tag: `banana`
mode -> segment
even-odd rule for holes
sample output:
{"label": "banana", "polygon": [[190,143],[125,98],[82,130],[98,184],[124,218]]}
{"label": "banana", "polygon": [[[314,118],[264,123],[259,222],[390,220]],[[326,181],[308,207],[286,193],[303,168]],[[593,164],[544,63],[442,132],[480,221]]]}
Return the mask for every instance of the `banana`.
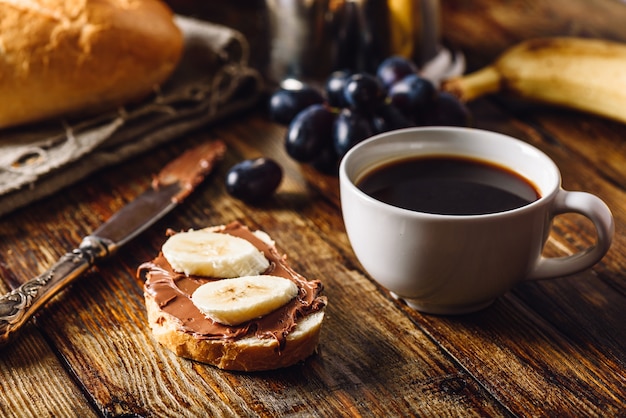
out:
{"label": "banana", "polygon": [[264,316],[284,305],[297,296],[298,288],[295,283],[285,278],[268,275],[257,275],[225,279],[209,282],[199,287],[192,295],[192,302],[209,318],[216,322],[231,326],[235,326],[255,318]]}
{"label": "banana", "polygon": [[265,271],[269,266],[269,262],[263,253],[246,240],[227,234],[214,232],[209,229],[201,229],[178,233],[168,238],[162,247],[163,255],[175,271],[190,275],[196,275],[220,278],[230,278],[244,276],[257,275]]}
{"label": "banana", "polygon": [[453,93],[463,101],[470,101],[484,95],[501,92],[517,98],[570,108],[590,113],[621,122],[626,122],[626,44],[604,40],[569,37],[557,37],[553,38],[540,38],[524,41],[506,51],[490,65],[470,74],[445,80],[441,89]]}

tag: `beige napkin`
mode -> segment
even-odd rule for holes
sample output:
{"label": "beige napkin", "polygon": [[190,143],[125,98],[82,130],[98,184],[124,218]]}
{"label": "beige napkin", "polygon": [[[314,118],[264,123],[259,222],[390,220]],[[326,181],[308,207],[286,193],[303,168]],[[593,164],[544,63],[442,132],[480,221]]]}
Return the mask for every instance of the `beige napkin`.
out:
{"label": "beige napkin", "polygon": [[169,81],[149,99],[136,106],[121,108],[114,112],[82,120],[61,120],[38,125],[0,131],[0,216],[41,198],[52,194],[102,168],[117,163],[254,104],[262,93],[263,83],[259,73],[248,66],[248,44],[239,32],[226,27],[177,15],[176,20],[185,37],[185,53],[177,69]]}

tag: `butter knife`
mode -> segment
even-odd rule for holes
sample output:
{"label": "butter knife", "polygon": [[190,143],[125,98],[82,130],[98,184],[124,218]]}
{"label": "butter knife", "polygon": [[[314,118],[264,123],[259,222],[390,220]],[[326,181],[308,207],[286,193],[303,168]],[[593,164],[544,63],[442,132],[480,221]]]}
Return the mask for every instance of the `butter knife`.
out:
{"label": "butter knife", "polygon": [[203,180],[212,170],[216,162],[222,158],[227,147],[220,141],[211,141],[199,145],[187,151],[169,163],[153,178],[151,187],[116,213],[92,233],[84,237],[78,248],[66,253],[46,271],[37,277],[24,283],[17,288],[0,297],[0,346],[6,346],[29,319],[60,290],[79,277],[98,262],[115,254],[122,246],[145,230],[183,201]]}

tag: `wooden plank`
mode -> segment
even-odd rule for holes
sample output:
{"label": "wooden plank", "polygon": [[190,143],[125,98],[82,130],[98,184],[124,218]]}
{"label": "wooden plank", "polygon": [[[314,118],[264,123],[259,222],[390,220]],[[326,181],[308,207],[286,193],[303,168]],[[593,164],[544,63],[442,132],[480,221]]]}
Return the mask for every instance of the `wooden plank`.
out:
{"label": "wooden plank", "polygon": [[[115,259],[100,266],[61,295],[39,318],[40,329],[54,345],[73,374],[91,395],[99,411],[104,415],[135,414],[146,416],[248,415],[271,416],[297,414],[328,416],[346,414],[371,416],[444,414],[475,416],[507,416],[507,411],[430,339],[416,328],[357,268],[324,237],[312,219],[322,212],[337,211],[336,207],[314,206],[303,179],[294,174],[289,180],[291,191],[263,209],[254,209],[225,195],[221,180],[228,166],[241,158],[257,154],[261,148],[243,146],[232,149],[213,180],[176,213],[151,229],[140,242],[133,242]],[[324,281],[330,301],[320,352],[304,364],[280,371],[257,374],[230,373],[176,357],[154,342],[148,329],[143,305],[141,283],[134,276],[137,265],[155,255],[163,240],[166,226],[185,227],[228,222],[234,218],[264,229],[277,240],[296,268],[307,275]],[[96,225],[97,218],[109,216],[145,182],[144,172],[170,157],[164,152],[108,170],[104,183],[92,185],[85,183],[72,188],[65,203],[54,209],[64,213],[75,206],[87,214],[93,204],[85,195],[100,196],[96,217],[85,217],[82,222]],[[56,253],[61,241],[44,230],[35,237],[22,235],[28,246],[38,245]],[[123,184],[110,201],[101,198],[112,184]],[[33,219],[48,209],[45,203],[29,210]],[[299,169],[285,162],[288,172]],[[293,204],[306,210],[300,216]],[[183,143],[168,148],[169,152],[182,147]],[[229,124],[221,133],[231,132]],[[137,172],[135,166],[147,167]]]}
{"label": "wooden plank", "polygon": [[[91,405],[89,395],[84,394],[81,386],[76,383],[63,360],[41,335],[32,322],[27,326],[15,341],[0,351],[0,415],[6,417],[22,417],[97,416]],[[62,248],[71,249],[86,226],[82,219],[75,211],[62,211],[52,205],[44,205],[46,209],[35,214],[27,209],[4,217],[0,221],[0,286],[2,293],[11,290],[5,283],[15,287],[41,273],[58,258]]]}
{"label": "wooden plank", "polygon": [[[528,394],[522,390],[511,398],[504,392],[497,393],[497,399],[505,399],[517,408],[516,401],[521,403],[520,413],[553,409],[575,412],[580,408],[593,415],[602,415],[602,409],[594,408],[594,399],[602,399],[608,411],[619,411],[623,406],[623,364],[622,343],[626,338],[621,323],[626,305],[623,294],[613,292],[610,287],[598,288],[596,275],[611,258],[623,253],[619,249],[606,256],[608,260],[592,270],[581,273],[574,279],[568,278],[536,284],[522,285],[523,289],[530,288],[542,292],[545,286],[553,286],[552,290],[547,291],[543,301],[532,305],[536,312],[529,311],[530,316],[548,318],[541,324],[547,335],[555,335],[556,344],[545,353],[539,353],[537,362],[543,370],[558,370],[565,369],[567,373],[576,373],[583,382],[594,382],[591,389],[584,390],[580,399],[575,385],[564,399],[556,398],[544,399],[543,391],[550,387],[552,377],[548,371],[546,376],[540,378],[531,374],[522,376],[540,387],[528,402],[518,400],[527,398]],[[547,140],[539,135],[526,135],[533,128],[517,122],[517,133],[507,132],[533,143],[543,149],[567,169],[564,174],[574,186],[578,184],[583,190],[592,190],[611,202],[619,199],[623,192],[602,181],[603,175],[598,176],[592,168],[594,164],[581,161],[579,165],[571,160],[576,157],[576,150],[567,149],[567,140],[558,141],[559,136]],[[570,253],[582,246],[590,245],[593,240],[592,231],[583,219],[569,216],[557,221],[553,241],[549,247],[548,254],[557,256],[564,248]],[[595,305],[592,297],[586,300],[567,298],[573,293],[580,292],[590,296],[585,290],[596,286],[595,298],[611,297],[610,309],[603,311]],[[476,366],[462,361],[467,354],[462,340],[449,339],[436,339],[445,348],[456,347],[459,354],[458,361],[471,372]],[[598,347],[590,353],[578,354],[578,347],[570,341],[587,341],[599,342]],[[492,119],[494,130],[511,131],[505,123],[510,121],[510,117],[501,113]],[[599,378],[595,363],[590,365],[585,354],[595,355],[607,364]],[[565,366],[559,363],[562,354],[561,346],[572,355],[572,361]],[[325,217],[319,213],[326,212],[323,208],[314,214],[301,213],[317,222]],[[316,187],[320,175],[312,174],[309,169],[301,167],[303,172],[313,178],[310,183]],[[528,324],[529,329],[522,328],[521,333],[535,334],[536,325]],[[582,290],[579,285],[574,288],[569,280],[586,280]],[[341,239],[333,240],[342,233],[336,233],[332,240],[340,245],[346,244]],[[602,127],[604,122],[591,117],[589,124],[599,123]],[[516,340],[512,347],[512,356],[517,356],[515,346],[521,342]],[[480,382],[491,382],[484,376],[476,376]],[[493,350],[485,350],[481,355],[492,356]],[[519,309],[524,312],[529,308],[520,303]],[[606,327],[592,326],[596,321],[602,323]],[[585,161],[586,152],[577,155]],[[613,142],[610,137],[606,142],[609,148]],[[456,334],[457,329],[449,331],[451,336]],[[580,170],[579,166],[587,167],[589,171]],[[603,170],[607,164],[597,164]],[[479,113],[483,112],[479,107],[474,109]],[[329,198],[337,202],[337,196]],[[345,253],[349,255],[349,249],[344,248]],[[606,355],[600,355],[604,350],[608,351]],[[516,288],[515,295],[522,292]],[[564,126],[573,126],[568,121]],[[555,299],[557,304],[548,304]],[[501,327],[496,322],[496,331]],[[621,246],[624,242],[618,242],[617,247]],[[612,165],[620,165],[615,160]],[[552,146],[557,152],[550,151]],[[319,194],[327,197],[323,191]],[[319,199],[315,205],[321,205]]]}
{"label": "wooden plank", "polygon": [[[581,411],[590,416],[619,411],[624,405],[623,330],[612,330],[623,316],[623,293],[615,292],[614,256],[599,267],[582,274],[583,282],[567,279],[521,285],[488,310],[472,316],[455,318],[420,315],[398,304],[364,274],[351,251],[341,222],[336,178],[320,174],[287,158],[281,145],[284,128],[271,125],[259,114],[250,116],[247,126],[232,120],[212,130],[210,135],[225,139],[231,149],[207,185],[194,194],[185,205],[149,230],[140,240],[131,243],[114,259],[100,266],[61,295],[38,318],[39,329],[57,350],[68,375],[75,376],[102,415],[135,414],[144,416],[245,415],[271,416],[290,415],[453,415],[508,416]],[[178,358],[154,343],[146,324],[140,281],[134,275],[137,264],[152,257],[162,244],[166,227],[181,229],[227,222],[235,218],[271,233],[296,269],[310,277],[323,279],[330,302],[320,352],[305,363],[286,370],[256,374],[222,372],[211,367]],[[0,221],[0,231],[8,238],[0,243],[1,265],[17,284],[33,270],[39,271],[146,187],[151,173],[183,148],[208,136],[201,134],[106,171],[106,176],[93,184],[88,180],[69,189],[66,195],[45,201]],[[227,196],[222,182],[227,168],[242,159],[262,155],[276,158],[285,169],[286,179],[279,193],[265,204],[253,208]],[[587,186],[598,184],[602,193],[620,196],[613,182],[606,182],[570,161],[587,154],[569,151],[566,144],[544,139],[524,123],[505,125],[511,118],[484,102],[475,108],[486,126],[520,136],[554,153],[555,158],[569,165],[566,174],[576,184]],[[565,219],[557,224],[555,253],[564,248],[569,252],[590,239],[587,227],[577,219]],[[67,391],[60,385],[50,391],[67,398]],[[571,242],[567,234],[572,229],[583,236]],[[8,246],[13,246],[11,257],[7,256]],[[597,303],[606,298],[606,306]]]}
{"label": "wooden plank", "polygon": [[[267,122],[260,110],[251,116],[235,116],[211,129],[110,169],[53,197],[0,220],[0,277],[12,287],[42,271],[149,184],[151,174],[182,149],[209,136],[219,136],[228,142],[230,150],[210,182],[169,216],[59,296],[38,316],[36,327],[30,324],[16,344],[0,353],[0,415],[5,416],[315,416],[547,416],[557,415],[618,416],[626,409],[625,341],[626,285],[622,279],[626,270],[625,190],[626,127],[572,112],[488,99],[472,104],[479,127],[515,135],[545,150],[562,168],[565,187],[593,191],[609,203],[618,221],[615,244],[605,259],[592,269],[566,278],[519,285],[484,312],[461,317],[422,315],[395,301],[363,272],[351,250],[341,221],[337,179],[292,161],[283,150],[284,128]],[[236,218],[270,233],[298,271],[324,282],[330,302],[319,352],[302,364],[284,370],[261,373],[230,373],[177,357],[157,345],[147,327],[140,280],[135,277],[136,266],[157,253],[167,228],[183,229],[227,222]],[[445,41],[467,53],[471,67],[487,63],[505,47],[529,36],[563,33],[624,39],[625,5],[611,0],[538,2],[516,0],[505,2],[443,0]],[[279,194],[262,205],[248,206],[227,196],[222,182],[227,169],[237,161],[263,155],[277,159],[286,172]],[[558,217],[546,254],[568,254],[591,243],[594,235],[587,221],[576,216]]]}
{"label": "wooden plank", "polygon": [[8,418],[13,417],[55,417],[70,416],[93,417],[97,416],[88,399],[65,368],[65,364],[59,360],[53,351],[35,327],[31,324],[24,329],[21,337],[12,345],[0,351],[0,416]]}
{"label": "wooden plank", "polygon": [[[521,284],[486,311],[465,317],[451,318],[416,315],[414,319],[479,381],[514,413],[523,416],[562,414],[593,416],[617,415],[626,409],[626,372],[623,366],[626,358],[623,348],[626,335],[622,320],[626,314],[626,296],[619,272],[624,272],[624,225],[618,221],[616,237],[612,248],[605,258],[593,268],[569,277],[539,282]],[[588,190],[601,196],[612,208],[617,219],[624,219],[625,184],[624,155],[614,150],[621,148],[626,127],[569,111],[526,110],[522,120],[512,123],[506,113],[486,99],[471,105],[474,113],[480,115],[478,127],[502,132],[530,142],[547,152],[562,169],[565,184],[571,190]],[[546,251],[547,256],[567,255],[593,244],[594,233],[589,221],[576,214],[556,218],[554,231]],[[529,119],[534,125],[525,124]]]}
{"label": "wooden plank", "polygon": [[[560,323],[550,323],[515,298],[513,294],[508,294],[489,309],[476,314],[455,318],[416,315],[416,320],[481,382],[489,392],[502,401],[512,413],[518,416],[617,416],[626,409],[626,394],[624,390],[624,371],[622,365],[613,352],[604,352],[602,340],[596,348],[579,331],[577,340],[571,340],[555,327],[568,322],[564,315]],[[558,310],[553,309],[552,317],[558,316]]]}
{"label": "wooden plank", "polygon": [[611,0],[564,0],[542,1],[510,0],[503,2],[484,0],[475,0],[470,2],[463,0],[441,0],[442,34],[445,43],[452,48],[463,51],[471,70],[488,64],[507,48],[524,39],[546,36],[574,36],[600,38],[626,42],[626,28],[623,23],[626,19],[626,6],[623,2]]}
{"label": "wooden plank", "polygon": [[[567,397],[545,401],[543,393],[551,386],[552,375],[541,376],[521,375],[537,385],[533,400],[527,404],[523,402],[518,412],[522,414],[532,414],[542,410],[568,410],[574,412],[581,408],[590,414],[602,416],[602,409],[591,408],[594,399],[600,398],[610,411],[619,411],[623,406],[623,387],[624,371],[620,366],[624,361],[622,345],[626,338],[621,324],[626,304],[623,293],[617,293],[601,281],[610,275],[606,266],[622,254],[621,247],[624,243],[618,229],[618,235],[615,246],[604,262],[592,270],[581,273],[572,278],[566,278],[548,282],[522,285],[514,294],[520,294],[536,310],[527,314],[547,319],[542,325],[547,335],[554,335],[557,342],[547,353],[537,353],[538,362],[543,370],[566,368],[567,373],[577,373],[582,382],[595,382],[592,390],[574,386]],[[609,152],[615,145],[614,140],[619,134],[619,127],[614,127],[618,133],[606,138],[598,137],[594,144],[596,151],[593,155],[603,155],[603,161],[588,161],[590,155],[585,149],[581,150],[572,147],[570,140],[575,132],[566,131],[567,135],[561,134],[555,125],[552,139],[544,137],[550,132],[542,133],[518,122],[520,129],[512,131],[503,121],[510,121],[509,117],[496,109],[497,115],[487,119],[493,121],[487,127],[517,136],[542,148],[567,170],[563,172],[572,188],[584,190],[593,190],[617,208],[617,216],[623,219],[623,205],[616,206],[623,196],[623,190],[603,181],[606,175],[597,175],[596,165],[602,170],[608,168],[615,174],[614,167],[620,166],[623,155]],[[586,220],[579,217],[566,216],[557,219],[553,241],[548,250],[549,255],[558,255],[563,251],[570,253],[593,243],[593,231]],[[452,337],[458,333],[458,329],[449,329],[445,337],[435,339],[447,349],[458,351],[458,360],[470,371],[476,370],[476,365],[462,361],[467,355],[463,342]],[[598,347],[588,353],[580,355],[574,342],[593,341],[598,342]],[[586,355],[597,358],[607,366],[600,375],[604,377],[597,381],[597,365],[588,363]],[[555,364],[562,354],[561,346],[569,352],[570,364]],[[482,102],[473,107],[474,112],[484,117],[489,110],[480,109],[488,103]],[[528,323],[528,329],[522,326],[521,333],[535,334],[536,325]],[[603,126],[605,122],[588,116],[586,124]],[[476,364],[492,355],[494,347],[490,347],[476,356],[485,355]],[[528,396],[524,389],[520,389],[511,399],[515,401]],[[479,381],[491,382],[492,376],[476,376]],[[511,346],[512,355],[516,355],[515,348],[521,342],[515,341]],[[576,127],[567,117],[563,126]],[[505,393],[497,393],[498,399],[509,398]],[[524,312],[529,308],[522,304],[518,307]],[[317,220],[322,216],[318,213],[310,217]],[[441,327],[437,320],[433,319],[434,327]],[[614,154],[616,159],[604,164]],[[594,131],[587,128],[586,135]],[[600,298],[606,299],[598,306]],[[538,298],[535,294],[541,294],[544,298]],[[582,396],[578,394],[577,389],[582,390]],[[533,289],[529,296],[527,289]],[[480,341],[478,347],[487,341]],[[601,142],[606,148],[604,153]],[[618,286],[619,280],[613,280]],[[594,325],[598,321],[602,326]]]}

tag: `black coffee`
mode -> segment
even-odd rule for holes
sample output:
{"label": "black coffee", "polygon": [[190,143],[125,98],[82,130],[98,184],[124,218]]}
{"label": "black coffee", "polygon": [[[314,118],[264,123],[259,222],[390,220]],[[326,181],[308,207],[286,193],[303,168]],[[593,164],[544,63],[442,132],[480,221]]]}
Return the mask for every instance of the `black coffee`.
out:
{"label": "black coffee", "polygon": [[536,188],[527,180],[512,171],[502,167],[482,161],[459,157],[439,156],[432,157],[428,156],[399,160],[380,167],[367,174],[358,182],[357,187],[374,198],[394,206],[420,212],[451,215],[474,215],[501,212],[521,207],[537,200],[540,196]]}

